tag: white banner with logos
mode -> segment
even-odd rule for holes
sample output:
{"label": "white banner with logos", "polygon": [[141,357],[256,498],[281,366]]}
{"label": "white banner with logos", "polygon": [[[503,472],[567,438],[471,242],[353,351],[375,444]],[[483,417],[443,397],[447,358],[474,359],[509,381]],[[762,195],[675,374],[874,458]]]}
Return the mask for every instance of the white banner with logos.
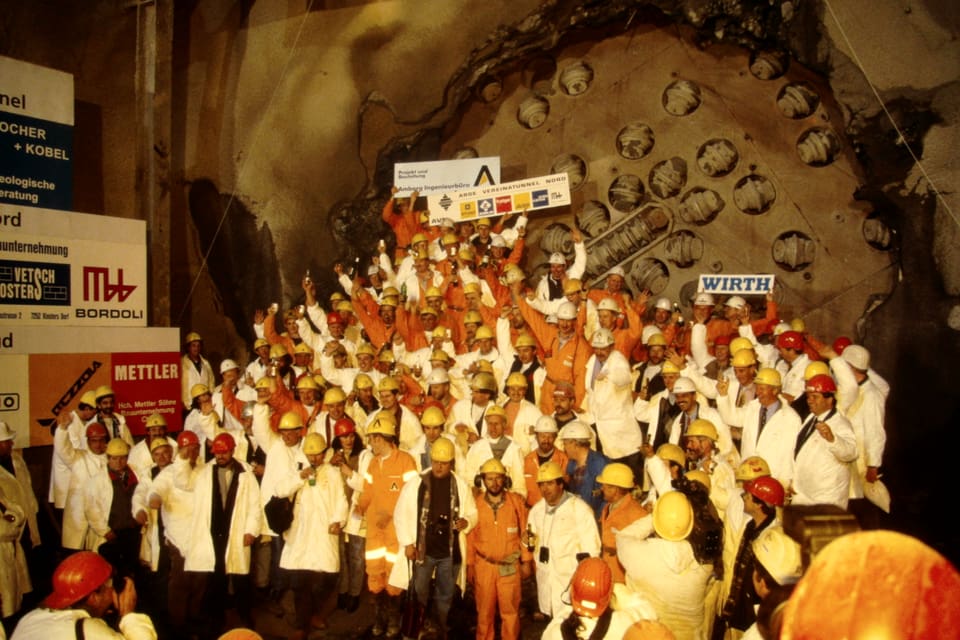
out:
{"label": "white banner with logos", "polygon": [[705,292],[714,294],[743,295],[764,295],[773,290],[775,282],[775,276],[771,274],[747,274],[739,275],[717,274],[700,274],[698,285],[698,292]]}
{"label": "white banner with logos", "polygon": [[500,183],[500,157],[485,157],[453,160],[406,163],[395,163],[394,168],[394,185],[398,190],[396,197],[408,196],[415,191],[422,195],[453,192],[478,186],[496,184]]}
{"label": "white banner with logos", "polygon": [[146,221],[0,204],[0,325],[93,326],[146,326],[147,292],[146,247]]}
{"label": "white banner with logos", "polygon": [[457,222],[521,212],[531,212],[571,204],[568,173],[562,173],[537,177],[486,187],[480,187],[449,194],[433,194],[428,197],[428,207],[430,214],[430,224],[439,224],[443,218],[449,218]]}

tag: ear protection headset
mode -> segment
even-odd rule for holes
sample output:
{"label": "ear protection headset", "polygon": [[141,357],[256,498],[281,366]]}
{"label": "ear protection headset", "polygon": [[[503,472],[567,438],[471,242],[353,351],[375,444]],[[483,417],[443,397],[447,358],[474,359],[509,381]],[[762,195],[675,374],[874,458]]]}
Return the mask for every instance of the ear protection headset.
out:
{"label": "ear protection headset", "polygon": [[[479,489],[483,489],[483,473],[479,473],[474,476],[474,486]],[[508,490],[512,488],[512,479],[509,474],[504,474],[505,478],[504,486]]]}

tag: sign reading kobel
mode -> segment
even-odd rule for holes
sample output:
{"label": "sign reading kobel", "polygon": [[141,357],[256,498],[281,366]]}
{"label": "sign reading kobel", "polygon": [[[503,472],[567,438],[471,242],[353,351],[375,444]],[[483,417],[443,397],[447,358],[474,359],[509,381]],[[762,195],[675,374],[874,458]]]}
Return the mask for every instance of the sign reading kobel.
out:
{"label": "sign reading kobel", "polygon": [[72,170],[74,110],[74,87],[72,75],[10,58],[0,56],[0,203],[26,205],[53,209],[72,210]]}
{"label": "sign reading kobel", "polygon": [[146,227],[144,221],[5,205],[0,204],[0,325],[107,326],[146,326]]}
{"label": "sign reading kobel", "polygon": [[457,192],[451,195],[428,195],[428,206],[430,214],[430,224],[439,224],[441,219],[450,218],[456,221],[464,221],[519,212],[530,212],[571,204],[568,173],[560,173],[507,183]]}
{"label": "sign reading kobel", "polygon": [[394,165],[394,185],[398,188],[397,197],[408,196],[415,191],[422,195],[434,193],[449,193],[477,186],[496,184],[500,182],[500,157],[485,157],[443,161],[435,161],[411,163],[398,163]]}
{"label": "sign reading kobel", "polygon": [[772,291],[775,281],[775,276],[768,274],[727,275],[707,274],[701,274],[699,278],[698,291],[716,294],[764,295]]}

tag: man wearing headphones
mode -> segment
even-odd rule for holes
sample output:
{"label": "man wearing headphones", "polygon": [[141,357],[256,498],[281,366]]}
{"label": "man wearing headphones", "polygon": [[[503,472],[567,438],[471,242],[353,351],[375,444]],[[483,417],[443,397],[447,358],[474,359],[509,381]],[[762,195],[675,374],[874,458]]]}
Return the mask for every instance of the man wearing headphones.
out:
{"label": "man wearing headphones", "polygon": [[477,511],[477,525],[467,537],[467,581],[473,585],[477,608],[477,640],[493,640],[495,633],[495,620],[499,603],[501,640],[516,640],[520,634],[519,613],[522,579],[532,577],[533,565],[532,549],[524,543],[527,526],[527,510],[522,496],[510,490],[512,483],[504,465],[495,458],[490,458],[481,467],[474,480],[475,486],[484,488],[484,493],[476,499]]}

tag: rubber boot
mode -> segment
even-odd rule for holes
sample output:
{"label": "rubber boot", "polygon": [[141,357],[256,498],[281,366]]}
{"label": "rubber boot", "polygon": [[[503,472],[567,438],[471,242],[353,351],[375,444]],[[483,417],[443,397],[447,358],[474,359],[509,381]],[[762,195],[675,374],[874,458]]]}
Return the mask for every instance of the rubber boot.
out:
{"label": "rubber boot", "polygon": [[388,621],[386,633],[388,637],[395,637],[400,633],[401,625],[401,618],[403,595],[388,596]]}
{"label": "rubber boot", "polygon": [[374,594],[373,600],[374,608],[374,617],[375,621],[371,631],[371,636],[376,637],[380,637],[384,635],[386,628],[388,617],[388,594],[384,591]]}

